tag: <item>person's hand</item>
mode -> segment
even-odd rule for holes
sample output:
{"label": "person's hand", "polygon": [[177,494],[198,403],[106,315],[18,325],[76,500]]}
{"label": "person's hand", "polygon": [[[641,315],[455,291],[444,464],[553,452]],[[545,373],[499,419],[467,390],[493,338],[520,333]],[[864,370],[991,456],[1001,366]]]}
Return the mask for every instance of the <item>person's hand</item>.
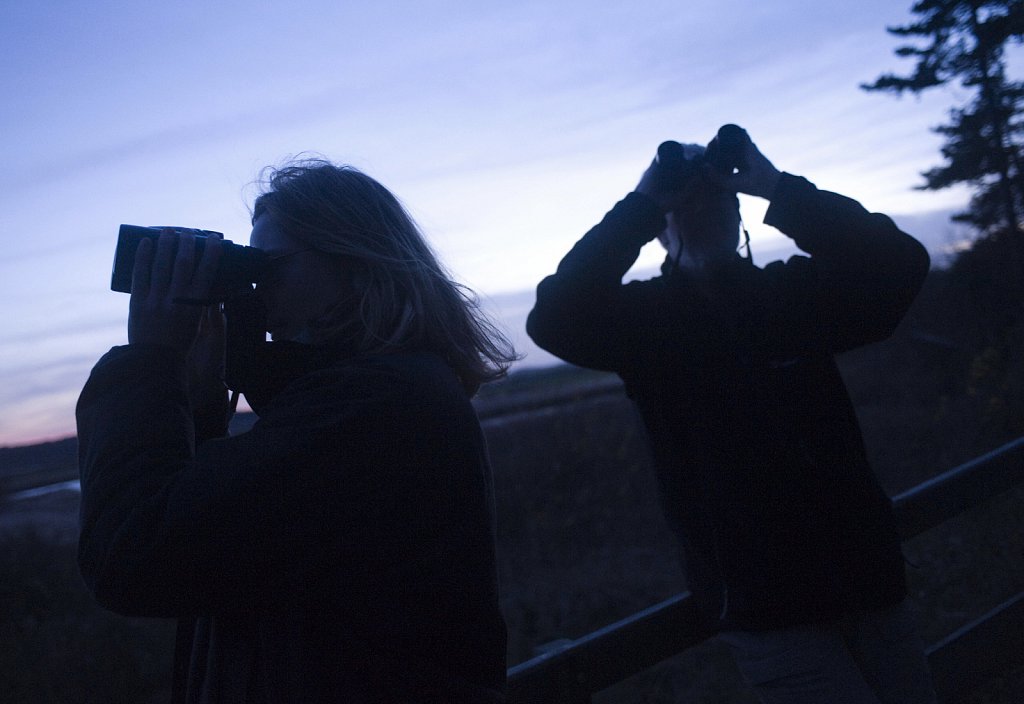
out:
{"label": "person's hand", "polygon": [[770,161],[764,156],[748,136],[744,141],[739,166],[735,174],[723,174],[717,171],[710,165],[705,165],[703,173],[704,178],[724,189],[769,199],[773,194],[781,174]]}
{"label": "person's hand", "polygon": [[199,321],[198,333],[186,359],[188,374],[190,397],[197,404],[222,402],[224,397],[225,339],[225,319],[220,303],[214,303],[204,308]]}
{"label": "person's hand", "polygon": [[130,344],[152,344],[168,346],[176,350],[184,357],[190,353],[199,333],[201,321],[210,307],[209,297],[222,250],[220,241],[212,237],[207,240],[201,260],[196,267],[194,235],[187,232],[179,234],[166,230],[161,233],[155,248],[149,238],[141,240],[135,257],[128,323],[128,340]]}

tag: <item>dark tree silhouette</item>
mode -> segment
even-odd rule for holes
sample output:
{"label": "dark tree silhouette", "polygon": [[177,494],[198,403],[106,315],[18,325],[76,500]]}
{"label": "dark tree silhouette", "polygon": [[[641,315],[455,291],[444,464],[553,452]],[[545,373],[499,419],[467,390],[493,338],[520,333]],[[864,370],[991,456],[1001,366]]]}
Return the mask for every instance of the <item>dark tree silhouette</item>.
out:
{"label": "dark tree silhouette", "polygon": [[894,51],[899,56],[918,60],[913,74],[902,76],[887,73],[861,88],[870,91],[883,91],[902,95],[906,90],[915,93],[956,81],[973,95],[964,105],[950,109],[950,123],[932,128],[947,139],[941,150],[947,163],[924,172],[923,190],[938,190],[963,182],[974,188],[969,208],[953,218],[974,225],[982,234],[997,231],[1020,232],[1024,201],[1024,168],[1021,151],[1024,128],[1020,116],[1024,92],[1024,83],[1007,79],[1005,50],[1008,44],[1020,44],[1024,38],[1024,0],[919,0],[910,8],[918,20],[904,26],[886,28],[893,36],[925,39],[926,45],[902,45]]}

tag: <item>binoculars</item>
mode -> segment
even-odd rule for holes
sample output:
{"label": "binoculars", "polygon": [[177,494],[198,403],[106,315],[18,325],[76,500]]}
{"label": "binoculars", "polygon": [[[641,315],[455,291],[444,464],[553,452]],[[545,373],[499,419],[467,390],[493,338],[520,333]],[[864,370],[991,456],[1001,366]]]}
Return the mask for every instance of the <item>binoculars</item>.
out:
{"label": "binoculars", "polygon": [[[237,293],[251,288],[252,284],[257,283],[264,268],[267,257],[261,249],[236,244],[227,240],[222,240],[222,253],[211,291],[211,302],[220,302]],[[111,290],[130,294],[136,252],[141,241],[145,239],[157,240],[163,230],[170,229],[179,234],[187,232],[193,234],[195,245],[195,262],[199,260],[209,238],[221,236],[217,232],[189,228],[171,227],[147,227],[122,224],[119,230],[111,280]]]}
{"label": "binoculars", "polygon": [[[255,295],[253,284],[258,283],[266,265],[268,255],[262,250],[222,240],[222,252],[210,294],[209,303],[222,303],[226,324],[224,382],[227,387],[237,392],[245,393],[258,386],[258,381],[265,372],[260,363],[260,352],[265,346],[265,311]],[[210,237],[220,237],[217,232],[187,228],[144,227],[122,224],[119,229],[110,288],[118,292],[131,293],[132,280],[136,250],[143,239],[157,240],[164,229],[171,229],[180,235],[186,232],[193,234],[195,245],[194,260],[198,262]]]}
{"label": "binoculars", "polygon": [[681,188],[700,171],[703,166],[710,165],[715,171],[728,176],[744,166],[744,150],[750,139],[746,131],[737,125],[728,124],[721,127],[708,145],[703,155],[687,159],[683,145],[674,141],[667,141],[659,145],[655,160],[665,187],[674,190]]}

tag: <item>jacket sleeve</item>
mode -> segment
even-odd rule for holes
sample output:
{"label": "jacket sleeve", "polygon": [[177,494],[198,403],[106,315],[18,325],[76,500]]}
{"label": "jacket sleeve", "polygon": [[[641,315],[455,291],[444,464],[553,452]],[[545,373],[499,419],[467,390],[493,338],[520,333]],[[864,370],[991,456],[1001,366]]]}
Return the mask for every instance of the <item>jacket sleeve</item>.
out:
{"label": "jacket sleeve", "polygon": [[527,333],[541,347],[572,364],[614,371],[630,356],[635,345],[637,319],[628,286],[622,285],[622,278],[636,260],[641,248],[665,228],[665,218],[653,201],[641,194],[634,192],[629,194],[580,240],[562,260],[554,274],[546,278],[538,285],[535,305],[527,320]]}
{"label": "jacket sleeve", "polygon": [[[419,536],[435,535],[451,510],[452,496],[444,470],[454,471],[424,449],[424,437],[443,437],[440,430],[415,423],[427,414],[424,400],[402,396],[403,383],[371,369],[309,375],[293,385],[250,432],[193,446],[194,424],[188,411],[183,364],[168,351],[127,346],[114,349],[97,363],[81,395],[77,409],[82,497],[80,516],[79,567],[85,582],[101,605],[125,615],[174,617],[258,606],[283,609],[331,590],[311,590],[308,585],[362,577],[377,564],[388,564],[392,574],[413,560]],[[448,408],[439,410],[439,428],[455,423]],[[336,570],[344,560],[360,566],[357,570]],[[333,593],[353,591],[335,583]]]}
{"label": "jacket sleeve", "polygon": [[818,189],[804,178],[782,174],[764,221],[790,237],[809,257],[795,256],[786,263],[771,263],[764,269],[773,287],[769,297],[778,314],[766,333],[799,352],[837,353],[890,337],[908,310],[924,282],[930,263],[928,253],[918,241],[900,230],[887,215],[869,212],[854,199]]}

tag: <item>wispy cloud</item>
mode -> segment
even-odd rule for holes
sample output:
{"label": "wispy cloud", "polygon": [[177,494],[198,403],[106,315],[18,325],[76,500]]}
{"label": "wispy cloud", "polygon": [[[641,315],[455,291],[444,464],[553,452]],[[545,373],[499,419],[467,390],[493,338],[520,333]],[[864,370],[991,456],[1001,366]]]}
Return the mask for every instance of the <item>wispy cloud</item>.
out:
{"label": "wispy cloud", "polygon": [[[926,133],[932,103],[910,105],[860,93],[857,83],[897,64],[883,26],[906,17],[887,0],[783,0],[771,3],[730,0],[622,2],[410,3],[347,3],[307,0],[256,8],[239,0],[203,5],[134,4],[99,1],[54,12],[53,5],[22,3],[8,13],[0,35],[6,53],[0,83],[7,99],[0,112],[7,150],[0,180],[0,235],[6,250],[0,266],[0,390],[0,443],[37,428],[70,427],[70,410],[83,374],[107,346],[123,339],[125,300],[106,292],[114,230],[119,222],[200,224],[244,237],[247,223],[242,189],[260,167],[306,149],[357,164],[387,183],[408,203],[457,275],[486,293],[527,290],[553,268],[565,250],[633,185],[661,139],[707,140],[722,121],[743,122],[779,167],[803,173],[820,184],[864,199],[872,208],[910,213],[955,206],[953,195],[916,194],[908,189],[936,156],[934,140]],[[495,296],[510,332],[521,336],[526,304]],[[757,208],[750,208],[756,251],[766,256],[787,242],[757,227]],[[661,254],[651,247],[638,266],[655,267]],[[923,219],[913,225],[931,233],[940,227]]]}

